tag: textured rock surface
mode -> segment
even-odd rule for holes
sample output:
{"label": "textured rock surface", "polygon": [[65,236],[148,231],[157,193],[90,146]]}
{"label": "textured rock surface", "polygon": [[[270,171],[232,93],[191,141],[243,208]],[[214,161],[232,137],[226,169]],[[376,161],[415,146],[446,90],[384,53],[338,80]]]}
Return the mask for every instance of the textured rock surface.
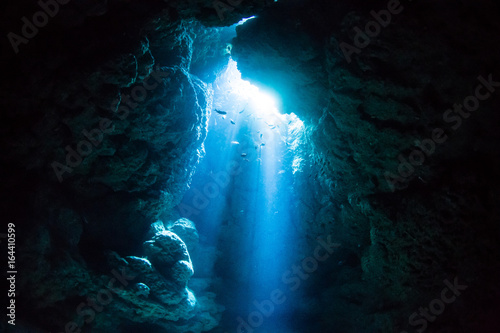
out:
{"label": "textured rock surface", "polygon": [[189,254],[186,246],[179,236],[174,233],[168,231],[164,231],[155,235],[153,239],[144,243],[145,253],[156,266],[159,267],[163,274],[170,276],[176,283],[183,286],[187,285],[187,282],[194,272]]}
{"label": "textured rock surface", "polygon": [[180,218],[168,226],[168,229],[179,236],[184,242],[191,253],[196,247],[199,241],[199,236],[195,226],[194,222],[186,218]]}

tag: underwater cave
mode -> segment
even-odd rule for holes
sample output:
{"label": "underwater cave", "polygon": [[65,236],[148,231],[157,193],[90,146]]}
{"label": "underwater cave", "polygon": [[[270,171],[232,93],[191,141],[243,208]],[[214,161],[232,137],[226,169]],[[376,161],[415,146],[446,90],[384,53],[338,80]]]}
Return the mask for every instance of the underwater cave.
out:
{"label": "underwater cave", "polygon": [[3,171],[1,177],[3,223],[0,232],[3,278],[1,332],[66,333],[318,333],[500,333],[500,324],[500,76],[500,4],[491,0],[466,1],[394,0],[377,1],[313,0],[143,0],[5,0],[2,4],[1,138]]}

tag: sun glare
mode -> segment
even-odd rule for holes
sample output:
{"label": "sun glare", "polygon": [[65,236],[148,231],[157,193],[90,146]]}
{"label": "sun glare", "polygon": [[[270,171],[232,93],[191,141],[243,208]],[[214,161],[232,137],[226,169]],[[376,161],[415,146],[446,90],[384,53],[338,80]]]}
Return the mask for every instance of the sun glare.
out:
{"label": "sun glare", "polygon": [[257,117],[261,118],[269,124],[283,121],[283,115],[278,111],[276,98],[273,97],[270,93],[263,91],[249,82],[241,78],[241,74],[237,68],[237,63],[231,59],[225,72],[216,83],[216,88],[224,92],[229,96],[231,96],[233,101],[239,101],[244,103],[243,108],[249,112],[253,113]]}

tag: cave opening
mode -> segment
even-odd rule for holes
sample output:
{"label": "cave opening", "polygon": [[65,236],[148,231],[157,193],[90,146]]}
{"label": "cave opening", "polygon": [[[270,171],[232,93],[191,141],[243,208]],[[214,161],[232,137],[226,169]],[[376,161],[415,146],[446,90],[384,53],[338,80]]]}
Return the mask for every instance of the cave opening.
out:
{"label": "cave opening", "polygon": [[[212,112],[208,122],[208,133],[204,145],[204,155],[197,166],[188,190],[178,207],[179,215],[194,222],[200,236],[200,248],[209,248],[220,253],[209,258],[199,255],[199,251],[191,254],[195,273],[192,279],[203,278],[221,279],[223,289],[215,284],[214,288],[222,303],[226,306],[225,323],[228,327],[237,327],[241,323],[234,318],[242,318],[255,311],[255,303],[267,299],[284,284],[282,276],[292,264],[297,254],[294,244],[299,235],[296,207],[293,202],[297,200],[294,188],[294,176],[301,171],[305,158],[304,151],[298,148],[305,143],[305,124],[293,113],[283,113],[278,109],[279,97],[242,79],[235,60],[229,59],[227,66],[221,71],[213,83],[213,101]],[[278,328],[286,331],[287,321],[282,318],[290,315],[286,306],[277,307],[273,307],[273,316],[261,327],[278,332]]]}

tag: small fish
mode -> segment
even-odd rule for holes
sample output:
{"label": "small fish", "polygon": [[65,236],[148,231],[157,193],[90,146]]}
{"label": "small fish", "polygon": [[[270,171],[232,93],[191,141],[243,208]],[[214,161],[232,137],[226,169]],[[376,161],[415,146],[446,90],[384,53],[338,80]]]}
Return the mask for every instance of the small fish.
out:
{"label": "small fish", "polygon": [[223,115],[222,118],[223,119],[225,119],[227,117]]}
{"label": "small fish", "polygon": [[249,159],[245,158],[244,157],[244,161],[249,162]]}
{"label": "small fish", "polygon": [[260,138],[262,139],[263,135],[264,134],[260,134]]}
{"label": "small fish", "polygon": [[235,121],[231,119],[230,120],[231,124],[235,125]]}
{"label": "small fish", "polygon": [[242,153],[241,155],[242,157],[246,157],[247,155],[247,153]]}
{"label": "small fish", "polygon": [[427,184],[427,180],[426,182],[422,177],[418,177],[419,180],[426,184]]}
{"label": "small fish", "polygon": [[261,143],[260,146],[265,146],[266,144],[265,143]]}
{"label": "small fish", "polygon": [[220,110],[216,109],[213,110],[219,114],[224,115],[228,113],[225,111]]}
{"label": "small fish", "polygon": [[244,109],[239,112],[240,114],[244,112],[246,110]]}
{"label": "small fish", "polygon": [[288,123],[289,126],[292,122],[292,121],[291,119]]}
{"label": "small fish", "polygon": [[278,173],[278,174],[282,174],[286,172],[284,170],[280,170]]}
{"label": "small fish", "polygon": [[234,144],[239,145],[239,142],[237,141],[231,141],[231,144]]}

